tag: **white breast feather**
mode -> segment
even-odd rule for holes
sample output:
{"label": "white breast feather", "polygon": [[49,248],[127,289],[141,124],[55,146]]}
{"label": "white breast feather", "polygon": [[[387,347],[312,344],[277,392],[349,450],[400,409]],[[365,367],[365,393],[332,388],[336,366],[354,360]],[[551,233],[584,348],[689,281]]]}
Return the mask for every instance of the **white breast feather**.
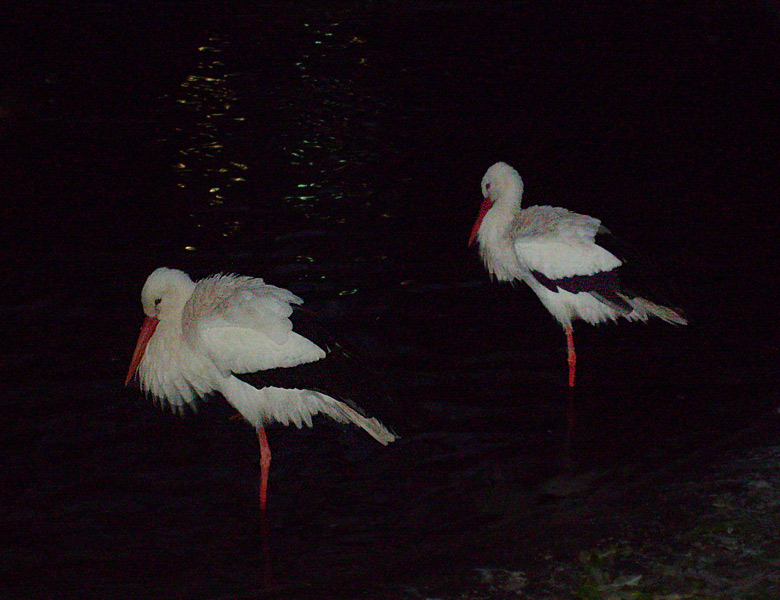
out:
{"label": "white breast feather", "polygon": [[140,388],[160,401],[167,401],[174,409],[193,402],[199,397],[205,396],[212,392],[217,373],[212,362],[205,356],[193,351],[182,342],[181,332],[175,327],[161,322],[149,343],[139,366]]}

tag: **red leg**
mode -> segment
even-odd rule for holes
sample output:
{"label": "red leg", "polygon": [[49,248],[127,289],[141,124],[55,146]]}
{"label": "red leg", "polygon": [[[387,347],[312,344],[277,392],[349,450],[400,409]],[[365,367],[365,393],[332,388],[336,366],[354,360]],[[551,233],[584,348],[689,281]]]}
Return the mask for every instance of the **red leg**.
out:
{"label": "red leg", "polygon": [[262,540],[263,566],[263,582],[266,587],[273,586],[273,581],[270,554],[268,526],[266,512],[266,507],[268,480],[271,460],[271,453],[264,427],[262,423],[258,425],[256,430],[260,446],[261,458],[260,508],[261,508],[260,520]]}
{"label": "red leg", "polygon": [[573,338],[573,330],[571,325],[568,325],[565,330],[567,339],[568,362],[569,368],[569,375],[568,384],[570,388],[574,388],[575,382],[576,360],[576,355]]}
{"label": "red leg", "polygon": [[269,471],[271,460],[271,452],[263,425],[259,424],[257,427],[257,434],[260,444],[261,460],[260,458],[261,469],[260,502],[261,511],[265,514]]}

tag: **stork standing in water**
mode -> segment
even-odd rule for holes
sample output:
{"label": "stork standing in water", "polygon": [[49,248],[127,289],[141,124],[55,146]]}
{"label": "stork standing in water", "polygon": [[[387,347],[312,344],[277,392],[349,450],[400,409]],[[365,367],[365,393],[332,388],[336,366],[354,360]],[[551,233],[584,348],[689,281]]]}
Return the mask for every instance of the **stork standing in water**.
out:
{"label": "stork standing in water", "polygon": [[573,338],[572,320],[578,318],[593,325],[620,318],[645,321],[653,315],[669,323],[683,325],[688,322],[679,310],[661,305],[632,291],[630,281],[626,280],[626,260],[619,252],[607,248],[611,235],[598,219],[562,208],[549,206],[533,206],[521,209],[523,182],[517,170],[500,161],[489,168],[481,182],[483,200],[468,245],[478,242],[480,255],[488,271],[500,281],[524,281],[536,294],[543,304],[564,329],[567,341],[569,373],[568,382],[570,388],[575,385],[576,356]]}
{"label": "stork standing in water", "polygon": [[[350,398],[337,399],[324,391],[331,380],[328,363],[335,361],[337,370],[343,368],[339,361],[344,352],[321,347],[295,331],[291,317],[302,300],[287,290],[267,284],[262,279],[243,276],[216,274],[194,283],[185,272],[162,267],[154,271],[143,286],[141,297],[145,318],[126,378],[127,386],[138,373],[141,390],[177,409],[213,392],[219,392],[256,429],[261,451],[260,504],[265,512],[271,454],[263,423],[274,421],[312,426],[311,416],[321,412],[342,423],[353,422],[385,446],[397,437],[376,419],[368,417]],[[308,381],[313,371],[320,371],[319,377]],[[277,383],[280,377],[287,376],[285,384]]]}

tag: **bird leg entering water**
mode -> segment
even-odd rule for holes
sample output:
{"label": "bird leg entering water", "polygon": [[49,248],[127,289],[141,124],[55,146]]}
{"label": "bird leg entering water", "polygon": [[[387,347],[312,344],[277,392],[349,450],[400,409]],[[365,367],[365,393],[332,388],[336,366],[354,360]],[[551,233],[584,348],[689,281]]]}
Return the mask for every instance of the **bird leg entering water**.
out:
{"label": "bird leg entering water", "polygon": [[569,368],[569,375],[568,384],[570,388],[573,388],[575,384],[576,355],[573,338],[573,330],[571,325],[568,325],[565,330],[567,339],[568,362]]}
{"label": "bird leg entering water", "polygon": [[271,459],[271,453],[264,428],[262,424],[258,424],[256,431],[260,445],[261,457],[260,461],[261,467],[260,502],[261,511],[265,515],[268,481]]}

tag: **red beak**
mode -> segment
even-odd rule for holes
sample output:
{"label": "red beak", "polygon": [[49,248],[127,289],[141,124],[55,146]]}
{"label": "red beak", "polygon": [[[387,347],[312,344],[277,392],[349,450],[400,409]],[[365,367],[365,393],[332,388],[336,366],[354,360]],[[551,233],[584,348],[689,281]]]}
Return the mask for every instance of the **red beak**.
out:
{"label": "red beak", "polygon": [[493,202],[490,197],[486,197],[481,204],[478,215],[473,227],[469,241],[468,245],[470,246],[473,244],[477,234],[481,226],[483,220],[486,214],[493,206]]}
{"label": "red beak", "polygon": [[147,345],[154,333],[156,328],[159,323],[158,319],[154,317],[146,317],[141,328],[140,333],[130,365],[125,382],[125,386],[129,385],[133,379],[143,356]]}

